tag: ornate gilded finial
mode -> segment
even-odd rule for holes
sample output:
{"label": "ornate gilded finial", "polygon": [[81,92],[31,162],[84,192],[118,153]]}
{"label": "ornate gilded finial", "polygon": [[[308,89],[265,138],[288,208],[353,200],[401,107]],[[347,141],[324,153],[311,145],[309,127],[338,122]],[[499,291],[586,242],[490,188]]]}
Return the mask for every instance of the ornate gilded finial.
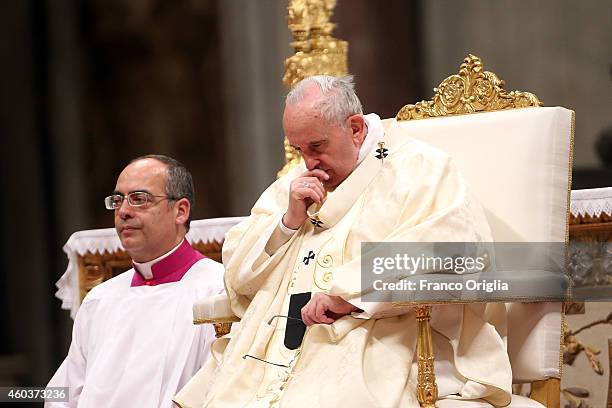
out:
{"label": "ornate gilded finial", "polygon": [[469,113],[536,106],[542,106],[542,104],[534,94],[527,92],[513,91],[508,93],[504,88],[505,83],[492,72],[484,70],[484,65],[479,57],[470,54],[464,60],[459,69],[459,73],[448,77],[434,90],[435,94],[432,100],[404,106],[398,113],[396,117],[397,120],[410,120],[450,115],[464,114]]}
{"label": "ornate gilded finial", "polygon": [[292,34],[293,38],[291,45],[296,53],[285,60],[285,70],[283,78],[283,83],[289,88],[291,88],[304,77],[308,76],[309,70],[309,60],[310,58],[308,54],[311,48],[310,43],[310,33],[311,23],[309,0],[290,0],[287,7],[288,14],[287,16],[288,26]]}
{"label": "ornate gilded finial", "polygon": [[346,75],[348,72],[348,65],[347,61],[348,51],[348,42],[332,37],[332,32],[335,26],[330,20],[336,5],[336,0],[309,0],[311,20],[311,25],[310,34],[312,75],[328,75],[335,76]]}
{"label": "ornate gilded finial", "polygon": [[286,86],[290,88],[307,76],[318,75],[345,75],[348,71],[347,61],[348,43],[333,37],[332,32],[335,26],[330,20],[336,5],[336,0],[290,0],[288,4],[288,25],[293,37],[292,46],[296,53],[285,60],[285,69],[283,81]]}
{"label": "ornate gilded finial", "polygon": [[288,25],[294,40],[291,44],[294,48],[296,52],[305,52],[309,51],[309,41],[310,21],[308,0],[290,0],[287,7],[288,13],[287,17]]}
{"label": "ornate gilded finial", "polygon": [[[288,25],[294,40],[291,44],[296,53],[285,60],[285,69],[283,79],[283,83],[290,89],[301,80],[309,76],[318,75],[330,75],[335,76],[346,75],[348,71],[347,57],[348,53],[348,42],[333,38],[332,33],[335,26],[330,20],[336,5],[336,0],[290,0],[288,4]],[[282,170],[278,172],[278,178],[287,173],[290,168],[300,162],[300,155],[285,141],[284,145],[286,163]]]}
{"label": "ornate gilded finial", "polygon": [[311,36],[313,31],[317,31],[330,36],[336,25],[330,22],[332,14],[333,16],[333,11],[336,5],[336,0],[309,0],[309,11],[311,19]]}

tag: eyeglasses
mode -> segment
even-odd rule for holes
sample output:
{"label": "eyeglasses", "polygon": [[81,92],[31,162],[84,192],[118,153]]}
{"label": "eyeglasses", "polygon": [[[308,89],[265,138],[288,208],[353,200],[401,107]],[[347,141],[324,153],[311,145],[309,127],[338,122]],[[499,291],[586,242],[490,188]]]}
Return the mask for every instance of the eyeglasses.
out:
{"label": "eyeglasses", "polygon": [[146,208],[155,203],[154,198],[163,198],[157,202],[159,202],[165,199],[172,200],[176,200],[176,198],[165,196],[154,195],[148,192],[142,191],[135,191],[125,195],[119,194],[108,195],[104,200],[106,209],[113,210],[120,208],[125,198],[127,198],[128,204],[133,207]]}
{"label": "eyeglasses", "polygon": [[[267,323],[268,325],[272,325],[274,319],[279,318],[285,318],[290,321],[294,321],[298,322],[299,327],[297,331],[299,333],[293,333],[293,335],[289,335],[291,337],[296,337],[289,340],[289,346],[287,337],[289,333],[291,331],[295,331],[288,326],[286,327],[285,338],[284,344],[288,349],[293,350],[297,349],[301,344],[307,326],[303,323],[302,319],[284,315],[275,315],[271,317]],[[249,354],[246,354],[241,357],[246,360],[248,358],[254,359],[262,362],[268,364],[273,365],[279,367],[287,368],[291,368],[292,364],[297,356],[297,354],[289,363],[289,365],[271,362],[266,360]],[[297,337],[294,335],[297,334]]]}

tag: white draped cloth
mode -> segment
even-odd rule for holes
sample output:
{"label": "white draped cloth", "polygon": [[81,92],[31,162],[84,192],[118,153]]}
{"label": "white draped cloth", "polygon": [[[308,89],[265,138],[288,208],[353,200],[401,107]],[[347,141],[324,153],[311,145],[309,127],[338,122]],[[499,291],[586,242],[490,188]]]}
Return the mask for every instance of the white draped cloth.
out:
{"label": "white draped cloth", "polygon": [[597,217],[607,213],[608,216],[612,215],[612,187],[606,187],[608,188],[603,188],[579,190],[573,190],[571,193],[571,212],[575,217],[584,216]]}
{"label": "white draped cloth", "polygon": [[72,341],[67,357],[49,383],[48,387],[69,387],[70,402],[64,403],[46,403],[46,408],[75,407],[83,408],[144,407],[173,407],[172,397],[206,361],[210,354],[210,345],[214,338],[214,329],[209,325],[194,326],[192,320],[192,305],[199,298],[219,294],[223,289],[223,266],[205,257],[196,262],[179,281],[155,286],[131,286],[135,270],[131,269],[93,288],[85,298],[74,321]]}

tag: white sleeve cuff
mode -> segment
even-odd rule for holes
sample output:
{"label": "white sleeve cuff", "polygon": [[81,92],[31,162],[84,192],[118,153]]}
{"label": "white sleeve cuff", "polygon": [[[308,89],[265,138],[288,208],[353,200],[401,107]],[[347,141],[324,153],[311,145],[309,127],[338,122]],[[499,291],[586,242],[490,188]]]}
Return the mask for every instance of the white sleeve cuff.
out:
{"label": "white sleeve cuff", "polygon": [[277,226],[272,233],[265,247],[265,251],[270,257],[283,245],[288,242],[291,238],[297,231],[289,228],[284,225],[281,218]]}
{"label": "white sleeve cuff", "polygon": [[291,236],[297,232],[297,229],[293,229],[289,228],[283,224],[282,217],[279,221],[279,227],[282,232],[283,233],[288,236],[290,237]]}

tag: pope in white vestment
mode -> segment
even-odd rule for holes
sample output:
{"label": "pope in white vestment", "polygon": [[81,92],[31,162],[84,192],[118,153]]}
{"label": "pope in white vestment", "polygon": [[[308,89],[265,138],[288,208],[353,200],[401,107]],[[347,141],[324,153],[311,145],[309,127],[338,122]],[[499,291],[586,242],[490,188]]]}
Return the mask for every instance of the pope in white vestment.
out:
{"label": "pope in white vestment", "polygon": [[[299,164],[268,188],[254,206],[249,218],[228,232],[223,249],[226,288],[234,313],[242,319],[233,325],[231,333],[213,344],[213,357],[175,398],[178,406],[191,408],[270,407],[419,407],[416,392],[416,323],[414,312],[408,309],[403,314],[381,318],[393,308],[390,304],[365,302],[360,297],[360,254],[361,242],[491,242],[490,232],[480,205],[472,201],[463,179],[448,155],[406,135],[392,121],[385,129],[377,115],[366,115],[367,135],[359,151],[357,165],[347,178],[327,194],[323,205],[309,207],[309,219],[296,232],[288,231],[280,222],[288,207],[290,183],[308,169]],[[511,370],[504,342],[493,325],[484,318],[486,305],[477,305],[443,305],[432,308],[432,325],[439,396],[460,399],[483,399],[497,407],[510,403]],[[298,350],[289,350],[283,343],[287,319],[273,316],[287,315],[290,295],[305,292],[321,292],[342,298],[362,310],[340,318],[332,324],[309,325]],[[493,308],[485,314],[490,319]]]}
{"label": "pope in white vestment", "polygon": [[184,239],[179,245],[163,256],[146,263],[134,263],[135,267],[93,288],[86,296],[75,319],[71,344],[67,357],[49,382],[48,387],[69,387],[69,403],[49,402],[44,405],[49,408],[70,407],[88,408],[135,407],[173,407],[172,397],[207,360],[214,335],[212,327],[194,326],[192,320],[192,304],[199,298],[220,293],[223,289],[223,265],[202,256]]}

